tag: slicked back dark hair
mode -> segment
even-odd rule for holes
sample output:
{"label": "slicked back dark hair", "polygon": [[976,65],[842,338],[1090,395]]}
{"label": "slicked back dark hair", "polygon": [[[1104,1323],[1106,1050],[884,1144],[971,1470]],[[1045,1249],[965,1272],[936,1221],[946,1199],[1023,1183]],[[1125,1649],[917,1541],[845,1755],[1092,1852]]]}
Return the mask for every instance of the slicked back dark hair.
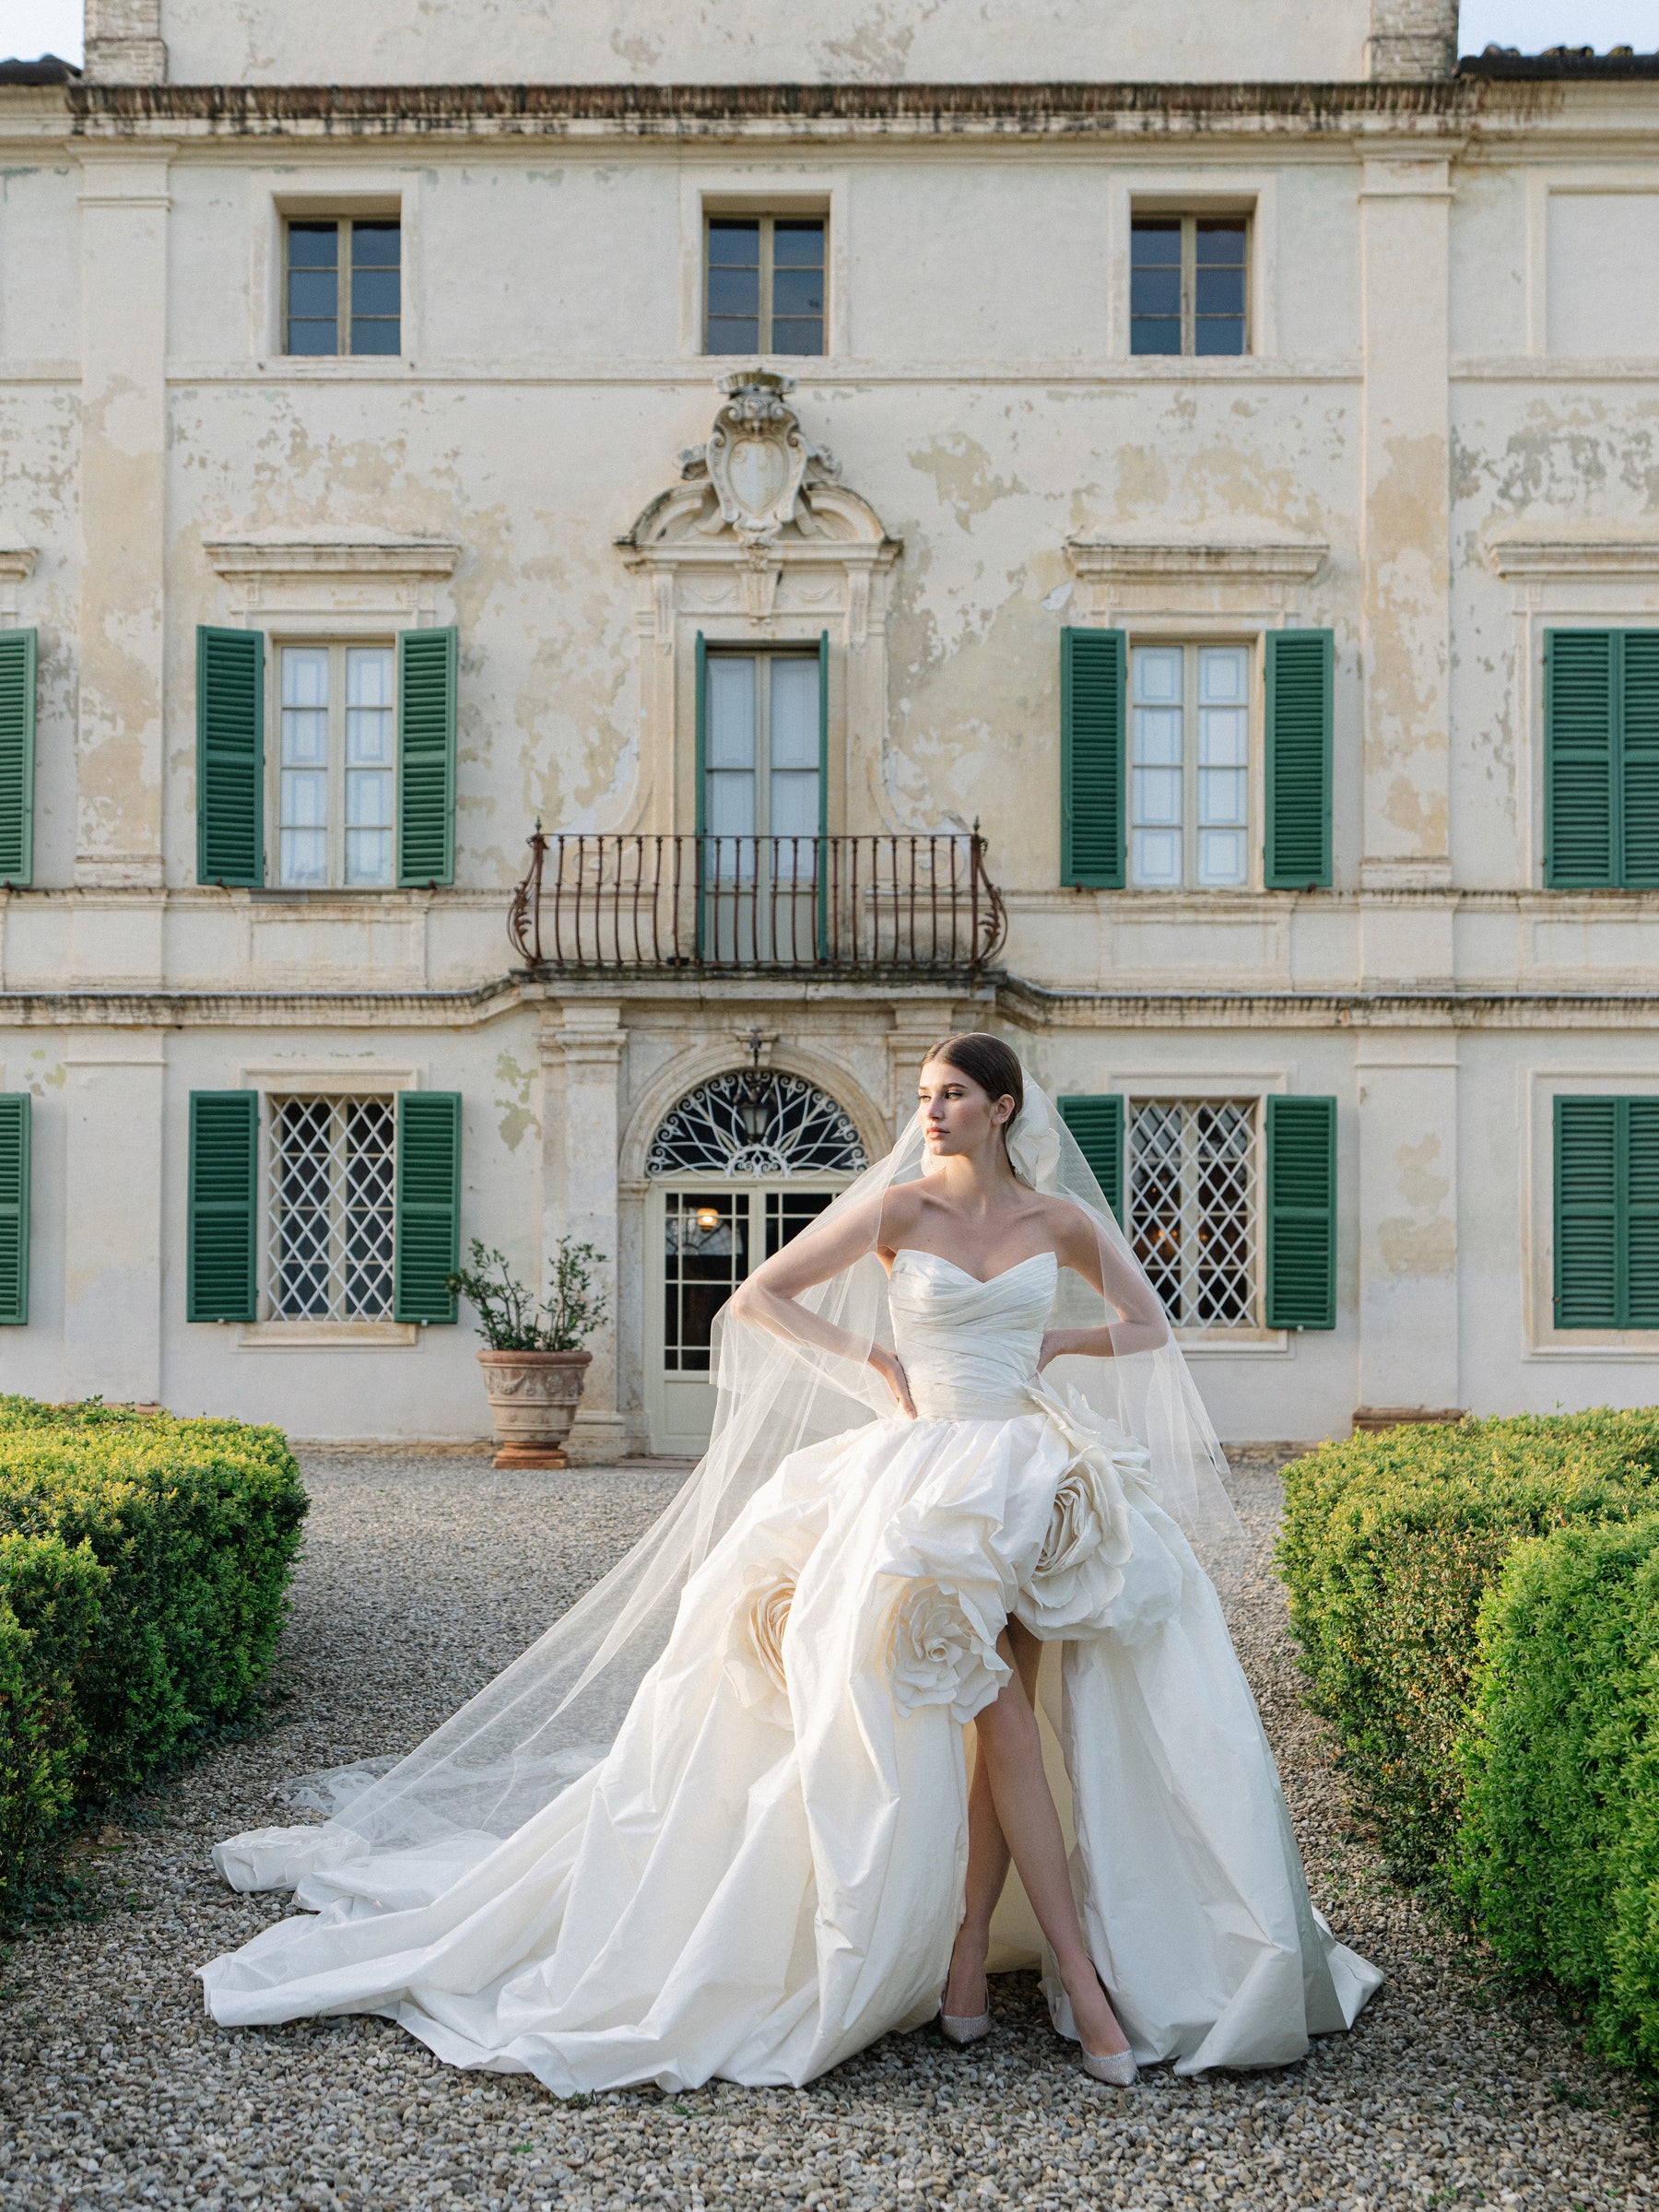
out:
{"label": "slicked back dark hair", "polygon": [[923,1063],[942,1062],[959,1070],[982,1088],[993,1101],[1008,1095],[1015,1100],[1010,1126],[1024,1103],[1023,1071],[1019,1058],[1005,1041],[985,1032],[964,1032],[948,1037],[926,1053]]}

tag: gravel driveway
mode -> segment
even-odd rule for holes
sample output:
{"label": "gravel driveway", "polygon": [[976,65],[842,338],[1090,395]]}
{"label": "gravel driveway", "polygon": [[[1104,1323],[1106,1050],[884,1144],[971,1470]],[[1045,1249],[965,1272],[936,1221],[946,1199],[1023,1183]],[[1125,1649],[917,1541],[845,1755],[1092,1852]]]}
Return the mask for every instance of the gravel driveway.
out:
{"label": "gravel driveway", "polygon": [[483,1460],[312,1457],[310,1536],[278,1677],[285,1717],[263,1740],[225,1748],[103,1833],[86,1866],[106,1903],[100,1917],[15,1946],[0,1966],[0,2204],[20,2207],[152,2204],[395,2207],[461,2198],[481,2206],[1019,2206],[1352,2207],[1491,2203],[1524,2208],[1649,2202],[1651,2138],[1628,2081],[1587,2065],[1554,2010],[1483,1984],[1479,1963],[1383,1884],[1367,1850],[1347,1835],[1318,1728],[1300,1708],[1278,1587],[1266,1564],[1279,1488],[1265,1464],[1239,1465],[1238,1499],[1259,1547],[1237,1616],[1241,1649],[1284,1769],[1316,1903],[1390,1978],[1358,2030],[1280,2074],[1179,2080],[1159,2071],[1128,2094],[1093,2088],[1049,2030],[1032,1975],[994,1985],[999,2032],[969,2054],[950,2052],[931,2030],[888,2040],[802,2092],[712,2088],[671,2100],[647,2089],[561,2107],[528,2078],[457,2074],[389,2023],[362,2019],[225,2033],[204,2019],[192,1965],[244,1939],[282,1907],[229,1894],[211,1874],[209,1844],[232,1830],[278,1818],[268,1793],[280,1777],[414,1743],[535,1634],[650,1520],[684,1472],[646,1464],[560,1476],[497,1476]]}

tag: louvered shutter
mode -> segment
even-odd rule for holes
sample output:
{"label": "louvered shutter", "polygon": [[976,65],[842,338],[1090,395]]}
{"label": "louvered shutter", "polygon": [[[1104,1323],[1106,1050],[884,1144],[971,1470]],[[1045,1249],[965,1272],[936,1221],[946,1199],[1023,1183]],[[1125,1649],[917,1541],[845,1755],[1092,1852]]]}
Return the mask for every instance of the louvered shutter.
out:
{"label": "louvered shutter", "polygon": [[1555,1264],[1554,1300],[1557,1327],[1616,1327],[1618,1311],[1619,1180],[1618,1101],[1613,1098],[1556,1098],[1554,1111]]}
{"label": "louvered shutter", "polygon": [[1270,889],[1328,888],[1332,881],[1334,635],[1328,629],[1268,632],[1265,662],[1265,884]]}
{"label": "louvered shutter", "polygon": [[187,1319],[191,1323],[255,1320],[258,1098],[253,1091],[192,1093],[190,1099],[188,1198]]}
{"label": "louvered shutter", "polygon": [[458,1269],[462,1101],[459,1093],[403,1092],[397,1101],[395,1189],[395,1273],[394,1314],[397,1321],[453,1324],[457,1317],[457,1302],[448,1279]]}
{"label": "louvered shutter", "polygon": [[197,881],[242,888],[258,888],[264,881],[263,813],[264,752],[264,639],[260,632],[200,627],[197,630]]}
{"label": "louvered shutter", "polygon": [[1619,783],[1622,860],[1619,880],[1627,888],[1659,889],[1659,630],[1624,632],[1620,641],[1622,665],[1620,672],[1621,750]]}
{"label": "louvered shutter", "polygon": [[1063,1120],[1075,1139],[1120,1225],[1124,1220],[1123,1175],[1125,1100],[1121,1094],[1061,1096],[1056,1101]]}
{"label": "louvered shutter", "polygon": [[1329,1329],[1335,1326],[1335,1200],[1336,1100],[1330,1097],[1270,1097],[1266,1102],[1266,1319],[1269,1328]]}
{"label": "louvered shutter", "polygon": [[1084,888],[1122,888],[1125,879],[1124,798],[1125,794],[1126,641],[1122,631],[1067,628],[1062,631],[1061,876],[1063,883]]}
{"label": "louvered shutter", "polygon": [[1627,1114],[1625,1187],[1626,1211],[1625,1255],[1626,1296],[1622,1325],[1632,1328],[1659,1328],[1659,1099],[1634,1098],[1624,1102]]}
{"label": "louvered shutter", "polygon": [[33,629],[0,629],[0,883],[28,887],[32,881],[33,797],[36,726],[37,634]]}
{"label": "louvered shutter", "polygon": [[1546,639],[1545,881],[1549,888],[1606,888],[1616,882],[1618,856],[1616,837],[1618,764],[1618,641],[1614,632],[1574,630],[1548,632]]}
{"label": "louvered shutter", "polygon": [[0,1325],[25,1325],[29,1317],[29,1296],[31,1099],[28,1093],[0,1094]]}
{"label": "louvered shutter", "polygon": [[405,887],[453,883],[454,869],[456,732],[458,637],[454,629],[406,631],[398,637],[398,883]]}

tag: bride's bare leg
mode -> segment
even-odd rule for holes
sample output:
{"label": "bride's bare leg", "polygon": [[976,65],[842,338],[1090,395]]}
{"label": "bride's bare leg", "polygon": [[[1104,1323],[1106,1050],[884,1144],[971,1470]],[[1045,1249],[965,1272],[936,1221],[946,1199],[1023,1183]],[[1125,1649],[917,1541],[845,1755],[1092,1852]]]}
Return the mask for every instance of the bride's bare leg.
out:
{"label": "bride's bare leg", "polygon": [[[1016,1674],[977,1721],[980,1759],[1006,1851],[1010,1853],[1044,1936],[1053,1949],[1084,2049],[1102,2056],[1123,2051],[1128,2043],[1100,1985],[1077,1918],[1058,1815],[1043,1771],[1037,1719],[1014,1637],[1034,1642],[1018,1623],[1011,1623],[999,1639],[999,1649]],[[996,1887],[1006,1876],[1006,1860]],[[971,1828],[971,1874],[973,1839]]]}
{"label": "bride's bare leg", "polygon": [[[953,2017],[974,2018],[985,2013],[988,2004],[985,1970],[993,1915],[1005,1886],[1012,1857],[995,1810],[987,1759],[982,1739],[969,1797],[969,1852],[964,1917],[956,1940],[941,2011]],[[1034,1709],[1042,1645],[1018,1621],[1008,1622],[1007,1642],[1019,1683]]]}

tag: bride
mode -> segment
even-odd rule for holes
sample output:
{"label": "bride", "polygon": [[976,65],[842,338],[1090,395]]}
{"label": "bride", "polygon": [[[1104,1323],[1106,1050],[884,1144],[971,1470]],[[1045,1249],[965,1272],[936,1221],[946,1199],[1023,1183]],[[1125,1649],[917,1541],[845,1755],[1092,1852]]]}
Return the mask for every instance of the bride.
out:
{"label": "bride", "polygon": [[232,1838],[214,1856],[238,1889],[289,1888],[304,1909],[200,1970],[212,2017],[230,2026],[361,2011],[395,2019],[453,2065],[533,2074],[559,2096],[636,2084],[802,2084],[883,2036],[933,2019],[959,2045],[992,2028],[986,1974],[1042,1959],[1052,2019],[1098,2080],[1127,2085],[1140,2065],[1172,2060],[1178,2072],[1292,2063],[1316,2034],[1350,2026],[1381,1974],[1335,1940],[1311,1904],[1274,1763],[1197,1547],[1224,1566],[1240,1539],[1214,1435],[1161,1311],[1074,1141],[1006,1044],[974,1033],[940,1043],[922,1069],[918,1112],[893,1152],[746,1281],[723,1315],[714,1442],[677,1499],[631,1553],[492,1684],[405,1760],[318,1776],[289,1794],[327,1819]]}

